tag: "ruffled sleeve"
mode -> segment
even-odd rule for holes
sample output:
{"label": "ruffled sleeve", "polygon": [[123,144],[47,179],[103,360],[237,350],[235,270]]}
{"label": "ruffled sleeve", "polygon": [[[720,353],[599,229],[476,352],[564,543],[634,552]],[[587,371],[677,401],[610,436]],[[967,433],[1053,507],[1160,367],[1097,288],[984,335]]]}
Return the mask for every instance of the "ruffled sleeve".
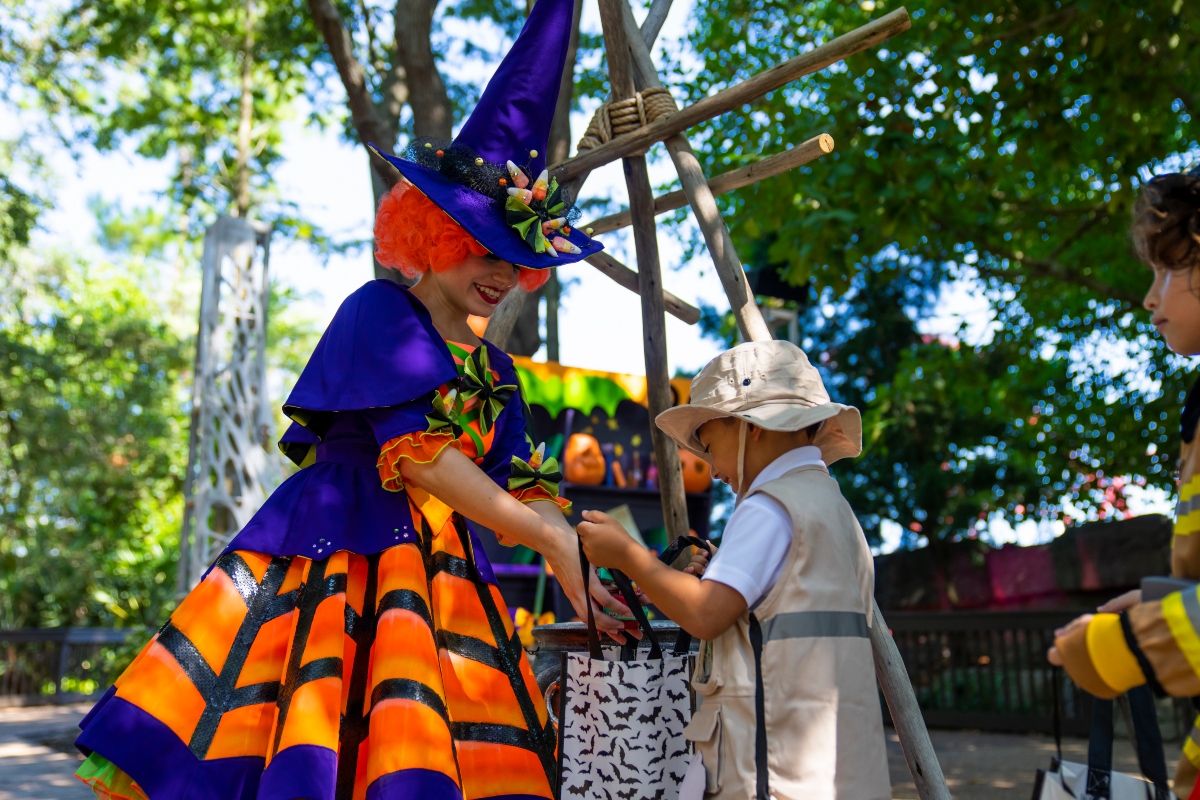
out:
{"label": "ruffled sleeve", "polygon": [[460,447],[458,440],[450,431],[420,431],[393,438],[382,445],[377,465],[383,488],[389,491],[398,492],[404,489],[401,467],[403,460],[407,459],[420,464],[431,463],[446,447]]}

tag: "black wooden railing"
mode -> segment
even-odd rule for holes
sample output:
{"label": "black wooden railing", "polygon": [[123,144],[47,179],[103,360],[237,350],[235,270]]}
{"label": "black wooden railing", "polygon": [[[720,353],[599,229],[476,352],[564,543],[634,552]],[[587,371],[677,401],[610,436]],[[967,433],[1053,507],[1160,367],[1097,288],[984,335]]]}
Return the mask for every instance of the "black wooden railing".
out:
{"label": "black wooden railing", "polygon": [[147,638],[146,631],[135,629],[68,628],[0,630],[0,705],[29,705],[71,702],[97,697],[104,692],[131,655],[128,651],[132,636],[139,642]]}
{"label": "black wooden railing", "polygon": [[[1051,667],[1045,655],[1053,643],[1053,632],[1083,612],[1072,610],[1052,611],[916,612],[885,613],[928,726],[997,731],[1052,733],[1056,700],[1063,735],[1088,736],[1092,698],[1076,686],[1062,670]],[[1188,733],[1195,713],[1188,700],[1160,701],[1160,723],[1165,738],[1178,740]]]}

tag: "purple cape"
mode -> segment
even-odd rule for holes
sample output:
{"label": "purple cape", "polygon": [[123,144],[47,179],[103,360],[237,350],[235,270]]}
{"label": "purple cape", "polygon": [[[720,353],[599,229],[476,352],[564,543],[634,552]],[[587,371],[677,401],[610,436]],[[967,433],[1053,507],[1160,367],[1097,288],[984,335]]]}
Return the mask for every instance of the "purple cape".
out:
{"label": "purple cape", "polygon": [[[279,445],[297,463],[315,459],[283,483],[225,549],[321,559],[341,549],[368,556],[401,543],[417,541],[417,529],[405,493],[383,490],[376,466],[381,444],[395,437],[426,429],[432,391],[458,376],[454,360],[423,305],[407,288],[383,279],[369,282],[346,299],[322,337],[283,409],[294,420]],[[520,393],[514,395],[497,418],[492,446],[480,466],[501,488],[507,488],[512,456],[530,457]],[[518,383],[511,357],[489,343],[490,362],[504,384]],[[495,584],[494,573],[472,528],[477,571],[482,580]]]}

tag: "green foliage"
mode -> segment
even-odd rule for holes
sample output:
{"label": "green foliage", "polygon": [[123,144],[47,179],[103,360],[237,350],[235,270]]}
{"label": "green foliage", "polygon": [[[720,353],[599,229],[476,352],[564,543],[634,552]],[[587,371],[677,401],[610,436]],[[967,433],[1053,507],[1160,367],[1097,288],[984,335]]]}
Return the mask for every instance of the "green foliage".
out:
{"label": "green foliage", "polygon": [[[775,269],[812,292],[801,330],[837,397],[865,409],[865,456],[837,470],[844,489],[872,534],[884,518],[931,537],[962,535],[998,509],[1013,518],[1057,516],[1064,496],[1093,518],[1121,511],[1121,498],[1105,492],[1114,476],[1133,474],[1156,486],[1171,487],[1177,411],[1184,384],[1183,361],[1167,353],[1138,306],[1149,276],[1132,256],[1125,231],[1130,207],[1143,180],[1198,148],[1194,122],[1200,59],[1200,7],[1177,0],[1072,2],[1043,0],[988,0],[967,5],[918,0],[907,4],[914,27],[876,48],[725,115],[692,136],[711,175],[828,131],[838,149],[818,162],[722,198],[736,243],[751,267]],[[693,101],[892,10],[891,4],[757,0],[706,0],[690,38],[705,64],[681,86]],[[920,324],[934,313],[936,296],[954,280],[963,280],[990,301],[995,335],[978,347],[920,336]],[[709,318],[713,333],[730,332],[729,323]]]}
{"label": "green foliage", "polygon": [[[168,4],[138,0],[111,2],[80,0],[59,11],[48,7],[29,19],[24,37],[13,37],[22,54],[21,69],[9,79],[28,88],[41,106],[67,121],[64,137],[71,146],[92,145],[104,152],[129,142],[143,158],[174,161],[174,176],[166,194],[190,219],[195,234],[204,220],[231,207],[237,190],[236,149],[246,17],[243,3],[182,0]],[[269,204],[259,216],[294,215],[294,208],[277,196],[269,174],[281,158],[282,124],[294,115],[294,103],[307,89],[308,67],[322,49],[303,2],[255,3],[253,62],[253,122],[250,155],[251,187],[255,205]]]}
{"label": "green foliage", "polygon": [[67,256],[28,258],[2,275],[6,288],[0,300],[0,487],[0,623],[5,627],[75,625],[154,625],[172,597],[182,501],[180,491],[186,455],[186,421],[179,398],[180,377],[190,360],[190,347],[164,324],[158,304],[145,293],[137,276]]}
{"label": "green foliage", "polygon": [[[29,189],[31,183],[39,183],[44,171],[41,161],[22,140],[12,141],[0,141],[0,264],[7,262],[16,250],[28,244],[31,235],[46,204],[45,198],[38,191]],[[20,172],[26,173],[23,181]]]}

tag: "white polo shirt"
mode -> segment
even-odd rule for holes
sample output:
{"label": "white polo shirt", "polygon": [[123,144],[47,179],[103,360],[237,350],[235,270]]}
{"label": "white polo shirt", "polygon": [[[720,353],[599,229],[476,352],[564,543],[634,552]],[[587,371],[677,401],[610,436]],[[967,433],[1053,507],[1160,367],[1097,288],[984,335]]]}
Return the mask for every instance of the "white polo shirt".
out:
{"label": "white polo shirt", "polygon": [[[757,493],[738,505],[725,527],[720,548],[703,575],[701,580],[715,580],[734,589],[741,594],[750,608],[755,607],[773,588],[781,575],[793,534],[790,515],[782,505],[767,495]],[[750,485],[751,491],[800,467],[812,465],[825,466],[818,446],[804,446],[784,453],[763,469]]]}

